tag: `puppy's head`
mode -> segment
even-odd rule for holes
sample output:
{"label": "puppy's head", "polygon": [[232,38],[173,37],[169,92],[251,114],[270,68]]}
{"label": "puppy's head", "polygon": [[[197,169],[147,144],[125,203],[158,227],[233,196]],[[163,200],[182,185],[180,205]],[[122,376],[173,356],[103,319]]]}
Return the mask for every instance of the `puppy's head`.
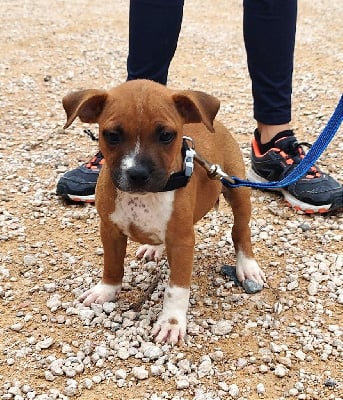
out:
{"label": "puppy's head", "polygon": [[71,93],[63,98],[63,105],[67,115],[67,121],[65,128],[69,127],[77,116],[82,122],[99,124],[99,145],[105,159],[115,186],[122,191],[143,193],[162,191],[166,184],[171,174],[182,169],[182,161],[181,153],[183,130],[183,125],[189,123],[203,123],[209,131],[213,131],[213,121],[219,108],[219,101],[215,98],[202,92],[188,91],[173,91],[162,85],[146,80],[134,80],[125,83],[109,91],[90,89]]}

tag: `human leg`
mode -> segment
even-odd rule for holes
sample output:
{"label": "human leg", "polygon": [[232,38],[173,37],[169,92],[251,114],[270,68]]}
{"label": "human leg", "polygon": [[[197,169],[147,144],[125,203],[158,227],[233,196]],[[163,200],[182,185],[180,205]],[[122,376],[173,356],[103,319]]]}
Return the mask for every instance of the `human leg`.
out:
{"label": "human leg", "polygon": [[[129,51],[127,63],[128,80],[139,79],[149,79],[166,85],[169,66],[175,52],[182,21],[184,0],[131,0],[129,18]],[[104,160],[102,155],[99,151],[90,161],[72,170],[66,172],[59,180],[57,184],[57,194],[72,201],[95,202],[95,188],[99,173]]]}
{"label": "human leg", "polygon": [[[296,167],[304,156],[304,151],[298,143],[290,126],[293,64],[295,36],[296,30],[297,0],[266,0],[260,1],[244,0],[244,18],[243,22],[245,46],[246,46],[248,67],[252,83],[252,91],[254,102],[254,118],[258,121],[252,145],[252,166],[248,173],[249,180],[262,181],[280,180]],[[281,191],[285,198],[295,208],[309,213],[335,210],[343,206],[343,190],[340,184],[314,166],[310,169],[306,175],[293,184]]]}
{"label": "human leg", "polygon": [[184,0],[131,0],[130,5],[129,28],[129,52],[127,60],[127,64],[128,80],[139,79],[149,79],[163,84],[167,84],[168,69],[176,49],[182,21]]}

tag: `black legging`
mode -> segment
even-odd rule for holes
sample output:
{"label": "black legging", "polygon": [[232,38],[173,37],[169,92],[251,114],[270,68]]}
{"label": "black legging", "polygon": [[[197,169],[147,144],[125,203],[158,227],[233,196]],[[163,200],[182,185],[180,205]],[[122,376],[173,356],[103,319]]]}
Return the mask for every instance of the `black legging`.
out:
{"label": "black legging", "polygon": [[[275,125],[291,122],[291,102],[293,63],[297,10],[297,0],[243,0],[244,12],[243,20],[244,38],[246,48],[248,67],[252,83],[252,91],[254,102],[254,118],[261,123]],[[166,84],[169,66],[176,49],[183,16],[183,0],[130,0],[129,30],[129,53],[127,62],[128,80],[143,78]]]}

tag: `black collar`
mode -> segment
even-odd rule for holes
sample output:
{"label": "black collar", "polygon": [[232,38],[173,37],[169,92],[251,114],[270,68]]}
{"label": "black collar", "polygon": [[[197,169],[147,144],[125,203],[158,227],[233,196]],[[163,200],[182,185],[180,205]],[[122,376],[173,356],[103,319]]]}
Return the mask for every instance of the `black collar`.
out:
{"label": "black collar", "polygon": [[193,146],[191,149],[188,145],[187,141],[192,142],[192,139],[188,137],[184,137],[183,140],[181,151],[184,162],[184,169],[181,171],[172,174],[166,184],[162,192],[175,190],[186,186],[190,180],[193,170],[193,158],[195,153]]}

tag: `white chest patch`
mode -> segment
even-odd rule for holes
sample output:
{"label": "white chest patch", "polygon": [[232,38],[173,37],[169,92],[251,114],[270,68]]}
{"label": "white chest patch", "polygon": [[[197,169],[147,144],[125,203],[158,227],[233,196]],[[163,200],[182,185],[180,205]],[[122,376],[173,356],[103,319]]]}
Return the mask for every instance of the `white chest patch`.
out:
{"label": "white chest patch", "polygon": [[118,191],[116,201],[115,210],[110,216],[110,220],[117,225],[122,232],[129,237],[131,237],[130,230],[134,227],[145,233],[150,240],[157,244],[165,243],[165,236],[167,225],[173,209],[174,195],[173,191],[154,193],[138,194],[134,194]]}

